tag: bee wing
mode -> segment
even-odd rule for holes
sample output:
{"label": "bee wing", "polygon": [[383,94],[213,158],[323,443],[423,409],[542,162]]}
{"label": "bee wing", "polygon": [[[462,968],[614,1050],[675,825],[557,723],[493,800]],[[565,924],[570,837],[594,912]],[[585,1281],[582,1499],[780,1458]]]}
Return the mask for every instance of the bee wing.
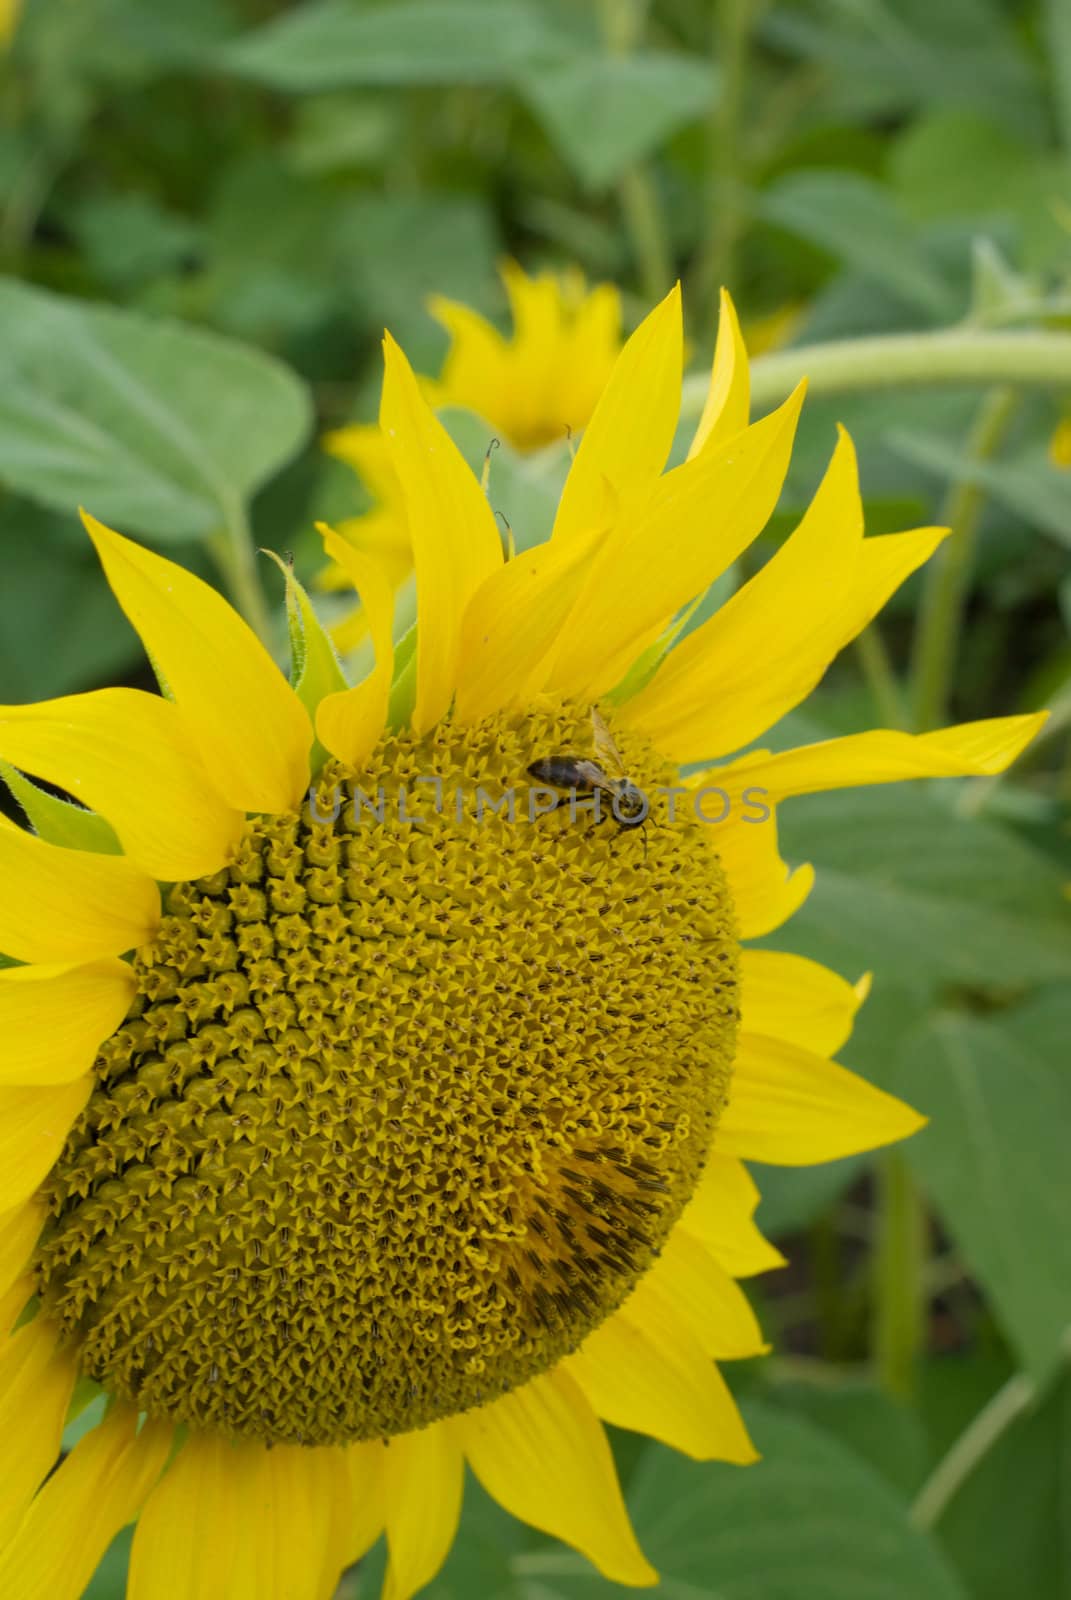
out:
{"label": "bee wing", "polygon": [[595,755],[601,766],[615,779],[624,779],[626,775],[623,759],[604,719],[597,708],[592,706],[591,713]]}
{"label": "bee wing", "polygon": [[528,766],[527,773],[540,782],[559,789],[575,789],[582,792],[602,789],[609,793],[615,792],[613,786],[597,764],[588,758],[570,755],[557,755],[535,761]]}

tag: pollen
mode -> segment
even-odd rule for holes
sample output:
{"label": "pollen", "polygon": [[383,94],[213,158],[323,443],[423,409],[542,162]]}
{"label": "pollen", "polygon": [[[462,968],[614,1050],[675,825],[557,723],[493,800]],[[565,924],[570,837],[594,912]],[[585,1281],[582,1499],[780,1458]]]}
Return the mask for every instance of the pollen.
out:
{"label": "pollen", "polygon": [[360,773],[329,765],[301,813],[252,819],[227,866],[212,877],[171,886],[157,939],[133,958],[139,992],[125,1023],[100,1049],[91,1098],[41,1193],[50,1211],[34,1264],[42,1308],[77,1350],[82,1372],[151,1415],[261,1441],[330,1444],[392,1436],[482,1404],[549,1369],[612,1313],[653,1262],[696,1184],[728,1089],[738,1015],[737,933],[724,877],[702,828],[655,794],[671,774],[644,741],[618,739],[630,779],[655,796],[650,824],[629,831],[570,807],[531,817],[526,772],[535,758],[591,752],[589,708],[549,703],[459,730],[448,719],[429,735],[389,734]]}

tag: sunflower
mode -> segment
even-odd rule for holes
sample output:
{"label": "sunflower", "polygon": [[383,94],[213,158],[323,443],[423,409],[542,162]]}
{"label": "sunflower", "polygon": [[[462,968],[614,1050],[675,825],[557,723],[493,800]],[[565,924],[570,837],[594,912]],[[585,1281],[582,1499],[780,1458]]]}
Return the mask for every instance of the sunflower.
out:
{"label": "sunflower", "polygon": [[[780,860],[775,812],[793,794],[918,776],[1000,772],[1035,733],[1040,717],[1011,717],[915,736],[880,730],[773,755],[744,749],[810,690],[831,658],[941,539],[934,528],[864,540],[853,450],[842,435],[811,507],[785,546],[715,615],[674,645],[671,621],[754,539],[778,500],[802,396],[749,427],[747,366],[731,306],[724,304],[708,402],[687,462],[664,474],[681,390],[681,306],[672,293],[625,346],[579,446],[549,543],[506,561],[489,505],[389,337],[381,415],[383,442],[403,494],[420,600],[415,656],[395,673],[390,584],[376,565],[325,529],[327,552],[350,571],[370,618],[376,664],[356,686],[345,686],[298,593],[306,634],[294,688],[222,597],[183,569],[85,517],[115,597],[140,634],[167,695],[108,689],[0,713],[0,758],[82,801],[81,811],[19,783],[46,828],[0,827],[0,950],[0,1311],[0,1593],[38,1600],[78,1596],[115,1532],[136,1518],[128,1592],[133,1600],[327,1600],[341,1571],[386,1531],[390,1600],[404,1600],[433,1577],[455,1538],[465,1466],[510,1513],[576,1547],[610,1580],[654,1583],[624,1508],[602,1422],[652,1435],[695,1457],[749,1463],[755,1454],[717,1364],[765,1348],[740,1280],[780,1262],[753,1222],[757,1193],[744,1162],[822,1162],[910,1135],[920,1117],[834,1062],[865,989],[801,958],[745,947],[794,913],[813,876]],[[555,758],[595,764],[610,740],[658,823],[641,829],[548,808],[527,769]],[[102,1392],[101,1414],[56,1467],[65,1423]],[[682,781],[680,765],[716,762]]]}
{"label": "sunflower", "polygon": [[[424,380],[424,392],[437,408],[459,407],[477,414],[518,451],[526,454],[567,440],[585,428],[610,375],[621,345],[621,303],[617,287],[606,282],[589,288],[579,270],[528,276],[516,262],[505,261],[499,269],[512,313],[513,335],[509,340],[474,309],[437,295],[430,302],[431,312],[451,337],[439,380]],[[359,550],[378,558],[398,590],[412,571],[412,557],[406,530],[405,498],[379,427],[354,423],[325,435],[324,448],[355,471],[373,500],[369,512],[341,523],[338,532]],[[359,606],[335,626],[332,636],[342,655],[347,655],[367,638],[367,618]],[[350,589],[350,580],[343,565],[332,560],[318,576],[317,585],[324,593]]]}

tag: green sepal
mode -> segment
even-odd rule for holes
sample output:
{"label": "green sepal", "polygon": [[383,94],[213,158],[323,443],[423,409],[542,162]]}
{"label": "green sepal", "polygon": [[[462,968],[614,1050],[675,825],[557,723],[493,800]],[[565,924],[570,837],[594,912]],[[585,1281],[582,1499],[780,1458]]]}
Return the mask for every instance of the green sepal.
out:
{"label": "green sepal", "polygon": [[395,670],[388,707],[388,726],[393,729],[404,727],[411,719],[415,705],[417,646],[417,623],[413,622],[396,644],[394,658]]}
{"label": "green sepal", "polygon": [[[274,561],[284,576],[286,587],[286,606],[291,658],[290,684],[315,725],[316,710],[325,697],[350,687],[331,639],[315,611],[305,589],[296,577],[291,567],[274,552],[263,549],[263,553]],[[316,777],[324,764],[330,757],[330,753],[316,739],[310,757],[312,777]]]}
{"label": "green sepal", "polygon": [[66,848],[105,854],[122,854],[122,847],[111,825],[101,816],[74,803],[47,793],[6,762],[0,761],[0,774],[39,837],[49,843]]}
{"label": "green sepal", "polygon": [[702,603],[706,592],[694,600],[676,620],[650,645],[643,651],[617,685],[603,698],[611,705],[621,704],[639,693],[651,680],[667,655]]}
{"label": "green sepal", "polygon": [[[112,1401],[98,1382],[81,1374],[76,1381],[64,1423],[64,1450],[70,1450],[82,1435],[101,1420],[104,1414],[98,1404],[103,1398],[107,1407]],[[92,1418],[86,1418],[86,1411],[95,1406],[101,1414]]]}
{"label": "green sepal", "polygon": [[618,705],[633,697],[646,687],[680,638],[705,624],[732,596],[739,586],[741,572],[735,562],[686,607],[651,645],[640,655],[617,685],[604,698],[609,705]]}

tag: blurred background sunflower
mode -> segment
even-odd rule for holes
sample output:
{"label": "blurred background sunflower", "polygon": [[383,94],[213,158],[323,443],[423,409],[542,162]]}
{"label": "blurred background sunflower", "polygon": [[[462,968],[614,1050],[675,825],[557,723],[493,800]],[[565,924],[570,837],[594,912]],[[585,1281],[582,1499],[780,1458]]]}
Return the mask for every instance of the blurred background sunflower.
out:
{"label": "blurred background sunflower", "polygon": [[[1054,715],[1012,774],[800,798],[781,820],[779,850],[789,864],[820,863],[816,886],[777,944],[852,979],[875,974],[845,1061],[931,1118],[899,1152],[795,1170],[751,1165],[763,1197],[756,1220],[791,1264],[746,1286],[773,1354],[726,1371],[762,1461],[746,1469],[689,1461],[632,1433],[609,1431],[633,1524],[670,1592],[777,1600],[835,1592],[977,1600],[1062,1596],[1068,1535],[1064,1468],[1071,1277],[1064,1148],[1069,1120],[1071,687],[1071,479],[1066,422],[1071,386],[1071,19],[1063,0],[718,0],[315,0],[296,6],[265,0],[26,0],[0,7],[0,703],[29,702],[117,683],[150,687],[137,637],[118,614],[75,518],[78,502],[217,585],[284,660],[283,578],[255,547],[291,556],[357,680],[374,655],[349,585],[325,572],[319,518],[388,571],[399,664],[413,654],[413,558],[375,432],[384,324],[396,335],[470,466],[486,483],[504,546],[523,551],[547,537],[572,454],[617,345],[680,277],[693,363],[671,462],[683,460],[702,412],[720,285],[731,288],[752,360],[754,416],[774,410],[805,374],[812,385],[781,497],[766,530],[680,624],[684,643],[778,551],[816,491],[843,422],[857,447],[868,537],[915,525],[951,525],[952,535],[763,745],[777,752],[878,726],[912,732],[1050,706]],[[569,1599],[614,1587],[469,1486],[453,1551],[431,1593]],[[124,1594],[130,1531],[119,1534],[85,1592],[96,1600]],[[378,1595],[386,1556],[378,1544],[342,1582],[347,1597]],[[92,1406],[67,1427],[66,1450],[100,1419]],[[558,351],[568,351],[568,385],[547,380]],[[24,822],[14,778],[8,815]]]}

